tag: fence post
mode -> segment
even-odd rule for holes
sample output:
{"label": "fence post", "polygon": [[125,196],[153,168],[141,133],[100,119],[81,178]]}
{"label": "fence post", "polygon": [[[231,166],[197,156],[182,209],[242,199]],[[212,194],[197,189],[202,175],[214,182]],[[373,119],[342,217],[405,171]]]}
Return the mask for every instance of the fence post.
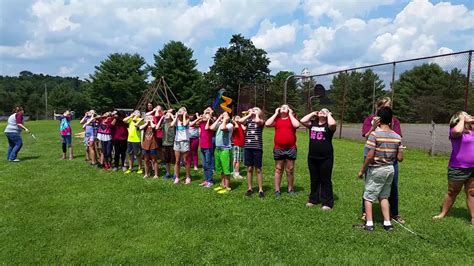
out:
{"label": "fence post", "polygon": [[396,63],[397,62],[393,62],[392,76],[391,89],[391,105],[393,110],[394,104],[395,87],[394,83],[395,81],[395,79]]}
{"label": "fence post", "polygon": [[432,157],[435,153],[436,135],[436,125],[434,121],[431,121],[431,127],[432,127],[430,131],[431,139],[431,145],[429,153]]}
{"label": "fence post", "polygon": [[344,73],[343,88],[343,95],[342,104],[341,117],[339,133],[339,139],[343,138],[342,137],[342,130],[344,117],[345,109],[346,92],[347,74],[347,69]]}
{"label": "fence post", "polygon": [[471,67],[472,55],[472,50],[469,51],[468,60],[467,77],[466,82],[464,100],[464,111],[468,112],[468,100],[469,96],[470,78]]}

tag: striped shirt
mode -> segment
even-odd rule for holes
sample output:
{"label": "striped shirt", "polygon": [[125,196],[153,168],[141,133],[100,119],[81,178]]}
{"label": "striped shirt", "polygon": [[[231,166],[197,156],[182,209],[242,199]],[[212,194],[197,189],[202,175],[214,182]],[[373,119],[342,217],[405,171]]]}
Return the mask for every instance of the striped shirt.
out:
{"label": "striped shirt", "polygon": [[370,164],[370,166],[392,165],[397,158],[398,149],[401,145],[401,137],[397,133],[392,130],[384,131],[378,128],[376,131],[371,132],[368,138],[366,143],[366,147],[369,151],[371,150],[375,150],[375,155],[373,163]]}
{"label": "striped shirt", "polygon": [[248,119],[247,120],[247,128],[245,136],[245,143],[244,148],[257,149],[262,150],[263,148],[262,134],[263,126],[259,125],[250,118]]}

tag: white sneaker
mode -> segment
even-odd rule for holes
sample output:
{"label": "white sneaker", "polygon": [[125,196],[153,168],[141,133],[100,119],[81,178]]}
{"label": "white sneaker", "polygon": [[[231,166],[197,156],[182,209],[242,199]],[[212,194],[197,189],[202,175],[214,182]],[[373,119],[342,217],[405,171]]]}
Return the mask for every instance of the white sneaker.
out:
{"label": "white sneaker", "polygon": [[328,206],[322,206],[321,209],[325,211],[329,211],[333,209],[332,208]]}

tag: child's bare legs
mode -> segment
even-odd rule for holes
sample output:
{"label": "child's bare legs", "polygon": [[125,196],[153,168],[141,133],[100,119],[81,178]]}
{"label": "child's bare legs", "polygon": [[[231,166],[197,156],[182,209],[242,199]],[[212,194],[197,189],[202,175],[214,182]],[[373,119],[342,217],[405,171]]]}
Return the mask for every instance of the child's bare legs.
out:
{"label": "child's bare legs", "polygon": [[441,212],[437,215],[432,218],[435,219],[440,219],[444,218],[447,214],[449,210],[454,203],[457,196],[461,190],[464,183],[465,182],[459,181],[448,181],[448,191],[445,195]]}
{"label": "child's bare legs", "polygon": [[133,169],[133,165],[134,159],[133,161],[134,153],[130,153],[129,156],[129,169],[131,170]]}
{"label": "child's bare legs", "polygon": [[154,177],[158,177],[158,167],[157,156],[155,155],[151,155],[152,164],[154,172]]}
{"label": "child's bare legs", "polygon": [[91,162],[94,166],[97,162],[96,154],[95,149],[95,145],[94,141],[90,141],[89,140],[87,150],[88,148],[89,157],[91,161]]}
{"label": "child's bare legs", "polygon": [[190,178],[190,170],[191,164],[190,160],[191,161],[189,157],[189,152],[186,152],[182,153],[182,154],[185,166],[185,168],[186,178]]}
{"label": "child's bare legs", "polygon": [[221,186],[225,188],[230,188],[230,176],[228,175],[226,175],[222,173],[221,176],[223,185]]}
{"label": "child's bare legs", "polygon": [[177,151],[175,151],[175,158],[174,173],[176,178],[174,183],[177,184],[179,182],[180,174],[180,168],[181,156],[181,152]]}
{"label": "child's bare legs", "polygon": [[274,188],[275,192],[280,192],[281,182],[281,177],[283,172],[284,164],[285,166],[285,161],[283,160],[275,160],[275,165],[274,184]]}
{"label": "child's bare legs", "polygon": [[169,163],[167,163],[165,164],[166,174],[170,174],[171,164]]}
{"label": "child's bare legs", "polygon": [[263,176],[262,169],[260,168],[256,168],[257,182],[258,182],[259,192],[263,192]]}
{"label": "child's bare legs", "polygon": [[149,175],[149,163],[151,159],[150,156],[152,155],[148,154],[146,154],[144,155],[145,163],[144,167],[145,173],[144,177],[148,177]]}
{"label": "child's bare legs", "polygon": [[86,146],[85,151],[85,159],[86,161],[90,161],[91,159],[89,153],[89,148],[90,147]]}
{"label": "child's bare legs", "polygon": [[235,176],[240,175],[240,164],[239,160],[235,160],[233,165],[233,169],[234,173]]}
{"label": "child's bare legs", "polygon": [[287,177],[288,186],[287,191],[289,192],[293,191],[294,177],[294,167],[295,161],[293,160],[285,160],[285,169]]}
{"label": "child's bare legs", "polygon": [[474,225],[474,178],[469,178],[465,183],[465,189],[467,205],[470,212],[471,218],[471,225]]}
{"label": "child's bare legs", "polygon": [[69,145],[68,149],[69,147],[69,160],[73,160],[73,149],[72,145]]}
{"label": "child's bare legs", "polygon": [[366,221],[374,222],[373,221],[373,217],[372,206],[372,202],[369,201],[364,199],[364,203],[366,214]]}
{"label": "child's bare legs", "polygon": [[224,188],[226,187],[226,185],[225,174],[223,173],[221,173],[221,182],[220,186]]}
{"label": "child's bare legs", "polygon": [[142,169],[143,165],[143,160],[142,155],[138,155],[136,156],[137,158],[138,164],[138,168],[139,170]]}
{"label": "child's bare legs", "polygon": [[379,200],[382,214],[383,216],[384,222],[390,222],[390,214],[389,203],[387,198],[380,198]]}
{"label": "child's bare legs", "polygon": [[254,171],[253,166],[248,166],[247,169],[247,176],[248,190],[252,190],[252,185],[253,171],[253,169]]}

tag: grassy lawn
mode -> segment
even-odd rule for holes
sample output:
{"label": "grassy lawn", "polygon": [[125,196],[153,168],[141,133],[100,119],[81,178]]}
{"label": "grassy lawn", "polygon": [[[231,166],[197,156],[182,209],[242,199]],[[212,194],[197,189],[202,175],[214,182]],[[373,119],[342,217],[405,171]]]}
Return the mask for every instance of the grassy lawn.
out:
{"label": "grassy lawn", "polygon": [[[448,218],[442,221],[432,221],[431,217],[438,212],[447,186],[446,171],[448,156],[429,157],[423,152],[407,149],[404,163],[400,163],[400,213],[405,217],[408,227],[426,238],[421,239],[397,225],[394,232],[386,233],[379,224],[374,233],[352,230],[352,224],[359,223],[359,212],[363,182],[355,177],[361,165],[363,145],[358,142],[335,139],[335,163],[333,181],[336,198],[334,211],[324,212],[317,208],[308,209],[304,207],[309,189],[309,177],[306,162],[308,140],[304,132],[298,132],[299,153],[296,168],[296,180],[297,196],[292,197],[283,192],[281,199],[274,199],[272,190],[273,160],[272,154],[273,130],[264,129],[264,175],[267,197],[261,200],[255,195],[249,199],[244,196],[246,189],[245,181],[233,181],[234,190],[230,194],[221,195],[198,186],[203,173],[193,172],[194,183],[189,186],[172,184],[161,180],[145,180],[136,174],[126,175],[120,172],[105,172],[84,164],[83,146],[75,139],[75,161],[58,161],[61,152],[57,121],[26,123],[38,138],[37,142],[23,134],[24,145],[19,157],[23,162],[10,164],[6,160],[6,137],[0,137],[0,240],[0,263],[7,264],[85,263],[182,264],[371,264],[441,264],[472,265],[472,250],[474,242],[474,230],[468,226],[470,221],[464,195],[460,195]],[[376,224],[382,221],[376,205]],[[80,127],[75,121],[72,129],[77,132]]]}

